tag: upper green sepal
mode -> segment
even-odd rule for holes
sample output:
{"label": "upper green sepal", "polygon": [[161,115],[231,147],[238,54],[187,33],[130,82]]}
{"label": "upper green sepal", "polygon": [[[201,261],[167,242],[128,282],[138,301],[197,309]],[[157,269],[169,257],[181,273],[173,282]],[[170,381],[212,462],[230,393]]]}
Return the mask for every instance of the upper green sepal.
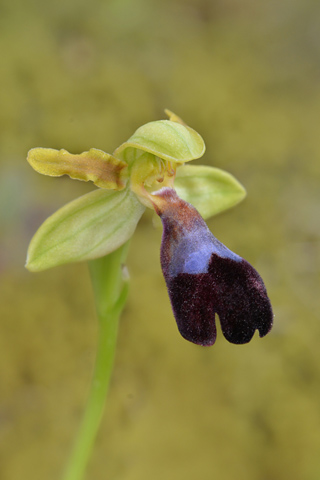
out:
{"label": "upper green sepal", "polygon": [[89,260],[104,256],[115,250],[130,239],[145,208],[130,189],[126,188],[125,190],[117,191],[96,190],[74,200],[57,211],[42,224],[32,239],[28,251],[26,268],[32,271],[39,271],[70,262]]}
{"label": "upper green sepal", "polygon": [[201,157],[205,151],[205,145],[201,136],[193,129],[176,121],[163,120],[148,123],[140,127],[136,131],[128,140],[115,150],[114,156],[130,163],[141,155],[141,151],[148,152],[160,158],[170,162],[179,163],[187,162]]}
{"label": "upper green sepal", "polygon": [[178,168],[174,186],[180,198],[192,204],[199,212],[204,219],[206,219],[234,206],[245,198],[246,192],[244,188],[232,175],[225,171],[220,169],[208,166],[200,166],[186,165]]}

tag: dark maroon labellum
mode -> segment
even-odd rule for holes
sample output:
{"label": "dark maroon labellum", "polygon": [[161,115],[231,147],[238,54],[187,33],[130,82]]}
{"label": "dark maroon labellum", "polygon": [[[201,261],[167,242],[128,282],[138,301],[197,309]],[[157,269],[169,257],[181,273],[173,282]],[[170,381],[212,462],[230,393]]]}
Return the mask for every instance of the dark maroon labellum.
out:
{"label": "dark maroon labellum", "polygon": [[161,218],[164,228],[161,249],[161,263],[177,325],[182,336],[192,342],[204,346],[213,345],[216,339],[215,312],[219,315],[222,330],[225,337],[230,343],[241,344],[249,342],[257,329],[261,338],[271,330],[273,319],[272,308],[262,279],[257,272],[248,262],[232,252],[215,238],[200,215],[194,207],[179,198],[173,189],[165,188],[154,194],[156,211]]}

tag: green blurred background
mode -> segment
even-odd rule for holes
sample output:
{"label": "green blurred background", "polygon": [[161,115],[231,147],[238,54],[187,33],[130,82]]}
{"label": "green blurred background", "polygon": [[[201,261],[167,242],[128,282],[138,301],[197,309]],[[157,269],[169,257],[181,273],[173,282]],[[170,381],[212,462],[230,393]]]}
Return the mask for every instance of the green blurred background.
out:
{"label": "green blurred background", "polygon": [[318,480],[320,476],[320,316],[320,234],[319,211],[320,148],[319,129],[320,89],[320,5],[318,0],[243,1],[235,0],[61,0],[47,3],[39,0],[0,0],[0,216],[1,220],[0,281],[0,480],[59,480],[75,436],[88,392],[96,349],[97,329],[87,265],[73,264],[37,274],[31,274],[23,268],[28,242],[42,221],[64,203],[90,190],[92,186],[65,178],[45,178],[32,171],[25,159],[28,149],[37,146],[63,148],[75,153],[94,147],[111,152],[143,123],[164,117],[163,108],[170,108],[204,136],[208,151],[199,163],[211,164],[233,173],[246,187],[249,195],[241,205],[209,221],[212,232],[230,248],[251,262],[263,276],[274,307],[275,325],[270,335],[242,346],[230,345],[220,334],[214,348],[200,348],[185,341],[178,335],[159,265],[160,230],[153,228],[151,213],[144,216],[132,241],[128,264],[132,280],[129,300],[121,321],[116,362],[107,408],[88,471],[87,480],[195,480]]}

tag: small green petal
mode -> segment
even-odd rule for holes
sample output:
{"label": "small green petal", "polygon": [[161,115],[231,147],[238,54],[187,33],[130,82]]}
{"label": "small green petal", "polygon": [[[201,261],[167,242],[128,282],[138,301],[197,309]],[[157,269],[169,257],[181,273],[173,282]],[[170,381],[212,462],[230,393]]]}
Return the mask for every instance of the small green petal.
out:
{"label": "small green petal", "polygon": [[179,123],[186,126],[186,123],[178,116],[173,112],[168,109],[165,109],[165,112],[167,116],[168,116],[170,121]]}
{"label": "small green petal", "polygon": [[65,150],[57,150],[49,148],[34,148],[29,151],[27,159],[31,166],[38,172],[42,174],[57,177],[67,174],[72,178],[85,181],[91,181],[97,186],[102,188],[120,190],[125,189],[127,164],[124,162],[100,150],[93,148],[86,152],[79,154],[72,154]]}
{"label": "small green petal", "polygon": [[179,196],[184,200],[192,204],[199,212],[204,219],[208,218],[234,206],[244,199],[246,192],[243,186],[230,174],[220,169],[207,166],[191,166],[182,166],[177,169],[177,173],[174,185]]}
{"label": "small green petal", "polygon": [[130,163],[142,154],[141,150],[152,154],[160,158],[170,162],[181,163],[187,162],[201,157],[205,151],[205,145],[203,139],[196,131],[185,125],[180,124],[176,121],[164,120],[151,122],[141,127],[130,137],[128,141],[121,145],[114,153],[115,156],[124,160]]}
{"label": "small green petal", "polygon": [[132,235],[145,208],[129,188],[119,192],[100,190],[96,190],[78,198],[60,209],[47,219],[40,227],[34,236],[29,246],[26,267],[31,271],[41,271],[61,264],[98,258],[110,253],[126,242]]}

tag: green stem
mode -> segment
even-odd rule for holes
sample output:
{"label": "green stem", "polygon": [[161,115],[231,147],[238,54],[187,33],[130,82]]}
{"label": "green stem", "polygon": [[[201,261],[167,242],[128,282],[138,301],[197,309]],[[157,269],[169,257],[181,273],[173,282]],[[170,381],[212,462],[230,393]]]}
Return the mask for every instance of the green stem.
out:
{"label": "green stem", "polygon": [[71,457],[64,475],[63,480],[78,480],[82,479],[91,453],[96,435],[101,421],[113,366],[116,344],[119,317],[126,301],[128,290],[128,280],[123,278],[122,266],[127,254],[128,243],[114,252],[102,258],[89,262],[90,271],[99,323],[99,335],[98,348],[94,371],[91,388],[85,412]]}

